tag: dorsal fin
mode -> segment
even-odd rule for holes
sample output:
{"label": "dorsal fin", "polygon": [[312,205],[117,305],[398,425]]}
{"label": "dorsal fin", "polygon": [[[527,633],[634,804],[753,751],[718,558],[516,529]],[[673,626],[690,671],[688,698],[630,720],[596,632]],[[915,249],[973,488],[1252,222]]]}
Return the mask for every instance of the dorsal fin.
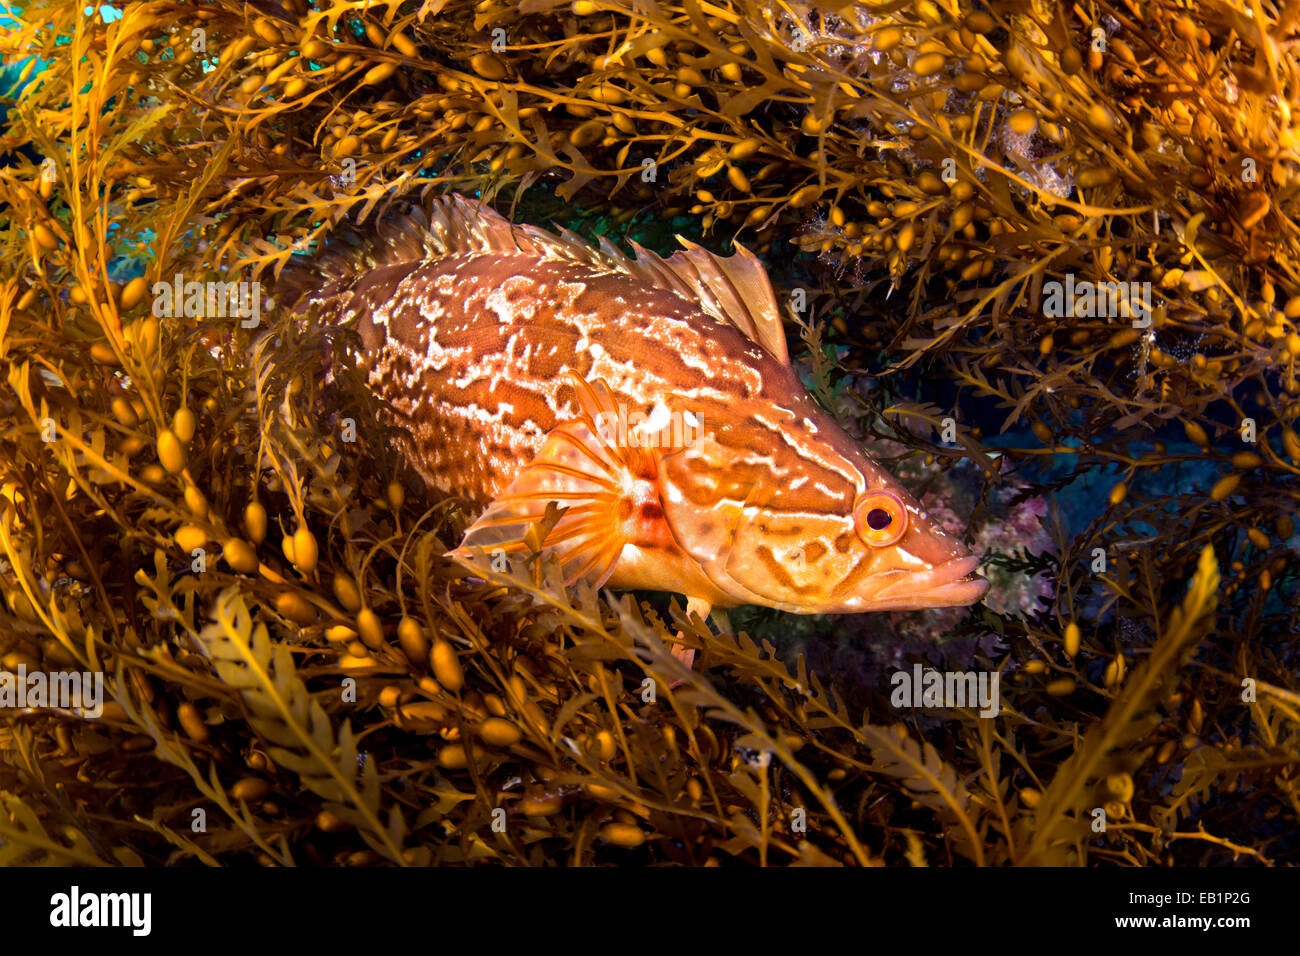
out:
{"label": "dorsal fin", "polygon": [[734,326],[784,364],[790,363],[779,306],[766,271],[758,258],[739,243],[734,243],[737,252],[728,258],[717,256],[697,244],[678,236],[685,249],[675,253],[666,260],[634,243],[637,259],[631,271],[658,285],[666,285],[692,301],[697,301],[706,312],[723,322]]}
{"label": "dorsal fin", "polygon": [[331,299],[366,274],[388,267],[456,253],[519,254],[577,262],[599,270],[617,270],[673,292],[700,307],[715,318],[736,328],[787,366],[790,362],[778,305],[764,266],[753,253],[736,243],[737,252],[729,258],[719,257],[693,242],[677,237],[686,248],[665,259],[632,242],[637,258],[631,261],[602,236],[597,249],[562,227],[558,236],[534,226],[513,224],[482,202],[451,193],[409,212],[385,215],[366,238],[346,229],[330,237],[327,249],[314,259],[286,269],[281,281],[281,302],[290,306],[304,294],[313,299]]}
{"label": "dorsal fin", "polygon": [[427,214],[429,239],[434,253],[451,254],[464,252],[529,254],[548,259],[560,259],[583,263],[599,269],[619,265],[610,261],[605,253],[594,248],[569,231],[561,229],[559,237],[532,225],[514,224],[486,205],[457,194],[449,194],[430,206]]}
{"label": "dorsal fin", "polygon": [[579,262],[601,269],[626,268],[565,230],[558,237],[532,226],[513,224],[485,204],[451,192],[420,207],[381,213],[376,224],[367,229],[348,223],[332,231],[319,255],[294,261],[284,269],[278,284],[281,302],[288,307],[304,296],[310,299],[331,299],[368,273],[391,266],[417,263],[427,259],[460,253],[521,254]]}

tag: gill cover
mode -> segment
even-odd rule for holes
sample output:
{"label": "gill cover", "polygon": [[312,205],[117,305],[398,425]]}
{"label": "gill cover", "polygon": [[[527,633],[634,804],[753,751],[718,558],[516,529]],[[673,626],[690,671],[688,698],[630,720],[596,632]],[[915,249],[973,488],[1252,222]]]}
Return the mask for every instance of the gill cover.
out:
{"label": "gill cover", "polygon": [[729,598],[727,602],[714,600],[718,606],[758,604],[796,613],[816,613],[824,610],[822,596],[835,585],[833,563],[820,560],[825,549],[817,539],[833,541],[841,534],[853,534],[853,516],[786,512],[777,507],[782,490],[769,469],[739,466],[731,454],[710,436],[704,436],[689,447],[664,458],[661,464],[661,500],[666,524],[681,550],[694,560],[711,583]]}
{"label": "gill cover", "polygon": [[660,463],[660,497],[665,523],[681,551],[694,561],[711,583],[729,598],[729,602],[715,601],[718,606],[734,606],[745,603],[768,604],[772,601],[761,591],[751,591],[734,581],[727,567],[739,536],[746,525],[745,508],[758,482],[758,476],[734,467],[731,454],[711,436],[705,434],[689,446],[664,457]]}

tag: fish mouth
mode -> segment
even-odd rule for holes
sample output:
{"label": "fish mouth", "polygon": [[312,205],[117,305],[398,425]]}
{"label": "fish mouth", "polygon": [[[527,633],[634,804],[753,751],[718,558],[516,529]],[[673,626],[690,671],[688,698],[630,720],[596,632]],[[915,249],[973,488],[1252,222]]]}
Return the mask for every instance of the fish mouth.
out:
{"label": "fish mouth", "polygon": [[863,602],[866,610],[912,610],[953,606],[968,606],[981,600],[990,588],[989,581],[974,572],[981,560],[973,554],[949,560],[928,570],[895,572],[888,575],[878,590]]}

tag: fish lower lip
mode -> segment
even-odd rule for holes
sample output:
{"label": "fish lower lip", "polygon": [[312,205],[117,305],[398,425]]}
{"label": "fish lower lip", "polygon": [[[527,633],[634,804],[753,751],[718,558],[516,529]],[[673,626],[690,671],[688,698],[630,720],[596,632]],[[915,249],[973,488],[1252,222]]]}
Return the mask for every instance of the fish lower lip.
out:
{"label": "fish lower lip", "polygon": [[924,596],[945,606],[968,606],[981,600],[990,588],[990,582],[981,576],[971,573],[932,590]]}
{"label": "fish lower lip", "polygon": [[871,604],[888,604],[902,609],[909,605],[913,608],[971,605],[981,599],[988,590],[990,582],[974,573],[981,560],[974,554],[948,561],[929,570],[908,574],[887,585],[873,597]]}

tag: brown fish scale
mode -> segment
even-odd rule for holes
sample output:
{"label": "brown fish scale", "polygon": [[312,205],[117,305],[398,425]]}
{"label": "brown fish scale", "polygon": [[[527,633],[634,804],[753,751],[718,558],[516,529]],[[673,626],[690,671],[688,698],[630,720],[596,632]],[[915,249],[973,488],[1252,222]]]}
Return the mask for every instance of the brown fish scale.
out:
{"label": "brown fish scale", "polygon": [[634,261],[606,243],[596,250],[562,229],[560,236],[513,224],[464,197],[450,196],[408,216],[385,217],[367,242],[349,241],[319,257],[302,288],[330,322],[355,324],[363,343],[358,362],[400,433],[405,455],[430,486],[486,504],[498,498],[542,448],[548,432],[579,413],[566,373],[605,383],[615,404],[645,415],[660,404],[676,417],[689,412],[702,422],[703,441],[689,452],[660,458],[659,468],[680,497],[700,509],[700,526],[713,536],[715,517],[730,526],[738,510],[756,505],[766,514],[772,535],[791,540],[809,519],[849,515],[859,493],[894,483],[813,401],[788,362],[778,308],[761,264],[743,249],[725,260],[692,246],[669,262],[637,248]]}
{"label": "brown fish scale", "polygon": [[[794,375],[730,326],[721,323],[671,291],[651,288],[618,271],[597,272],[582,264],[515,255],[458,255],[388,268],[357,283],[341,311],[360,316],[358,327],[365,349],[358,359],[375,393],[392,405],[395,422],[411,433],[412,460],[431,486],[484,503],[499,495],[514,474],[536,454],[550,429],[576,414],[575,393],[560,377],[569,368],[586,377],[603,377],[617,401],[646,412],[660,401],[674,414],[689,411],[701,417],[707,433],[727,449],[728,464],[721,475],[711,469],[684,491],[689,497],[744,496],[746,489],[765,477],[803,474],[808,493],[794,499],[799,508],[823,511],[839,510],[857,491],[838,470],[826,467],[817,455],[795,451],[816,441],[801,419],[808,418],[830,433]],[[749,408],[782,423],[785,439],[763,426]]]}

